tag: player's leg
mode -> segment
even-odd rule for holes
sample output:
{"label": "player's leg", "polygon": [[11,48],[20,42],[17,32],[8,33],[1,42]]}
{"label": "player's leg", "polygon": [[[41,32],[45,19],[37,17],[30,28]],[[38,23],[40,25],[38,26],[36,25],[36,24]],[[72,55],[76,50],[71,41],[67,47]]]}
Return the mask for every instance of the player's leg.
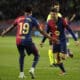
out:
{"label": "player's leg", "polygon": [[70,56],[68,57],[73,58],[73,54],[69,48],[68,49],[69,44],[70,46],[69,37],[66,37],[67,49],[67,56]]}
{"label": "player's leg", "polygon": [[57,62],[56,65],[57,66],[59,67],[61,71],[60,74],[62,74],[62,75],[66,73],[64,72],[66,72],[62,61],[60,55],[61,54],[57,52],[55,55],[56,57]]}
{"label": "player's leg", "polygon": [[24,59],[25,55],[24,50],[24,46],[18,45],[17,44],[17,48],[20,55],[19,60],[20,71],[19,78],[24,78],[25,77],[24,72]]}
{"label": "player's leg", "polygon": [[33,54],[34,58],[33,61],[32,66],[29,71],[29,72],[31,75],[32,79],[36,78],[35,77],[34,73],[35,69],[35,67],[36,67],[39,60],[39,56],[38,51],[33,43],[31,44],[33,45],[29,45],[28,48],[29,49],[26,49],[28,54],[34,53]]}
{"label": "player's leg", "polygon": [[60,42],[61,46],[60,45],[61,49],[61,55],[62,53],[61,57],[64,61],[65,60],[67,56],[67,47],[66,40]]}
{"label": "player's leg", "polygon": [[55,61],[56,61],[54,57],[53,50],[53,46],[52,41],[49,41],[49,46],[50,44],[49,48],[48,53],[50,64],[51,68],[53,65],[54,63],[55,65]]}
{"label": "player's leg", "polygon": [[66,42],[68,47],[70,45],[69,38],[70,37],[66,37]]}
{"label": "player's leg", "polygon": [[[60,52],[64,55],[62,56],[60,55],[61,58],[59,58],[64,60],[66,57],[67,52],[66,41],[65,40],[61,42],[60,43]],[[60,60],[59,64],[58,65],[60,68],[62,72],[61,73],[61,74],[65,74],[65,72],[66,72],[62,61]]]}
{"label": "player's leg", "polygon": [[54,53],[57,63],[56,64],[60,69],[63,75],[65,72],[64,66],[61,60],[60,54],[61,48],[59,47],[62,47],[58,44],[53,46]]}
{"label": "player's leg", "polygon": [[48,51],[48,53],[50,64],[50,66],[53,66],[54,61],[53,58],[53,54],[51,46],[50,47]]}

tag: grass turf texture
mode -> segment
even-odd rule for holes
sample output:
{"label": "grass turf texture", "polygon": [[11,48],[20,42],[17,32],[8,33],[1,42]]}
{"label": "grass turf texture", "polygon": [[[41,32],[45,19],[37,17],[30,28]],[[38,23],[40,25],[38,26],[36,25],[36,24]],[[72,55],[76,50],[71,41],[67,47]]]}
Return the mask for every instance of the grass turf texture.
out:
{"label": "grass turf texture", "polygon": [[[39,45],[41,38],[37,37],[39,38],[33,37],[33,41],[34,41],[39,51],[40,55],[40,59],[38,64],[36,68],[35,75],[36,75],[36,79],[34,80],[80,80],[80,46],[75,46],[75,44],[73,40],[71,38],[70,40],[70,44],[69,48],[71,49],[74,54],[74,58],[73,59],[69,58],[67,58],[64,62],[65,67],[67,71],[67,74],[63,76],[60,76],[59,73],[60,70],[57,68],[53,67],[49,67],[49,63],[48,52],[47,54],[49,46],[48,45],[48,39],[45,43],[43,48],[42,49]],[[21,79],[18,78],[19,72],[19,66],[18,59],[19,55],[15,44],[15,37],[11,37],[5,36],[4,38],[0,37],[0,80],[21,80]],[[29,70],[31,66],[33,58],[33,55],[29,56],[26,55],[25,60],[24,70],[26,77],[26,78],[22,80],[30,80],[31,80],[31,78],[29,74]]]}

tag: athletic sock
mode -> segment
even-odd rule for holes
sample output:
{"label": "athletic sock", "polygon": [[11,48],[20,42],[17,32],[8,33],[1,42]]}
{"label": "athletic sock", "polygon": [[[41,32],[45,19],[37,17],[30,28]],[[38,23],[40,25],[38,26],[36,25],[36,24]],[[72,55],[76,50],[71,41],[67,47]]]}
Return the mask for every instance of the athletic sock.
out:
{"label": "athletic sock", "polygon": [[37,56],[35,56],[33,62],[32,67],[35,68],[39,60],[39,55]]}
{"label": "athletic sock", "polygon": [[51,49],[49,49],[48,52],[49,59],[50,63],[50,65],[53,65],[54,61],[53,53]]}
{"label": "athletic sock", "polygon": [[64,68],[64,67],[63,63],[59,63],[58,65],[62,72],[66,72]]}

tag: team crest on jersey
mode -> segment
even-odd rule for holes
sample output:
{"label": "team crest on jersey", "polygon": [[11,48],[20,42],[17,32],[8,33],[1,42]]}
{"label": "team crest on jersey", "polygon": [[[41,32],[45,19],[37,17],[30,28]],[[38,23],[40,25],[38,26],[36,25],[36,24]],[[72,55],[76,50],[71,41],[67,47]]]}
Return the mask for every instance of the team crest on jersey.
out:
{"label": "team crest on jersey", "polygon": [[60,33],[57,29],[55,32],[56,36],[59,36],[60,34]]}

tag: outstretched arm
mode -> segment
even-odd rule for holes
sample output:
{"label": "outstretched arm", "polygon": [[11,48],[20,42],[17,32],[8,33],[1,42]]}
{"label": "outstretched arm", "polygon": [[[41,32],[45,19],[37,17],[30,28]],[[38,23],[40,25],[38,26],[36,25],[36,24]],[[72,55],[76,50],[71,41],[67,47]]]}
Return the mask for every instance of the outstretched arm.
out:
{"label": "outstretched arm", "polygon": [[[45,42],[47,38],[45,37],[47,36],[43,36],[43,37],[40,44],[41,45]],[[47,25],[46,28],[46,33],[48,33],[49,35],[50,30]]]}
{"label": "outstretched arm", "polygon": [[54,38],[53,39],[50,35],[46,34],[48,33],[44,31],[40,28],[41,26],[38,27],[39,32],[45,36],[45,37],[50,39],[54,41],[54,42],[58,42],[58,40]]}
{"label": "outstretched arm", "polygon": [[73,14],[71,18],[70,17],[70,22],[72,22],[76,16],[76,14]]}
{"label": "outstretched arm", "polygon": [[7,33],[11,31],[16,25],[17,24],[13,24],[1,33],[1,36],[3,36]]}
{"label": "outstretched arm", "polygon": [[72,36],[75,41],[76,41],[76,45],[79,45],[80,43],[72,30],[68,25],[67,28],[67,29]]}
{"label": "outstretched arm", "polygon": [[70,27],[71,26],[68,26],[66,27],[69,32],[72,36],[75,41],[77,41],[77,38],[74,33]]}

